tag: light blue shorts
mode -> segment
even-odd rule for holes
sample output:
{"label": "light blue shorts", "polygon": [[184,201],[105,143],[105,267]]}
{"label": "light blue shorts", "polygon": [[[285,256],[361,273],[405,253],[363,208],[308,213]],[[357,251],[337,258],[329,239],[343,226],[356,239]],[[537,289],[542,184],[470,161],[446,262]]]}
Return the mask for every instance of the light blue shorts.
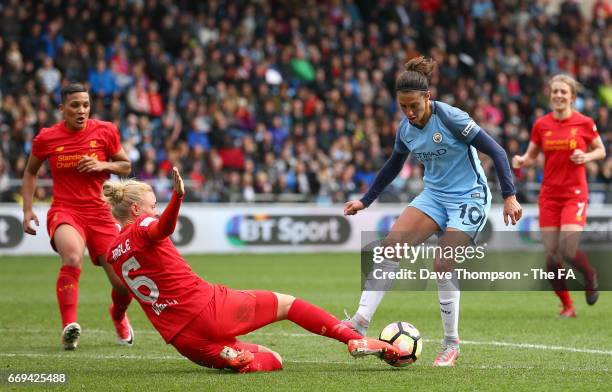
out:
{"label": "light blue shorts", "polygon": [[484,227],[491,205],[490,192],[485,203],[481,192],[479,197],[472,198],[470,197],[451,200],[437,196],[430,191],[426,189],[413,200],[408,206],[416,208],[427,215],[435,221],[444,233],[449,227],[460,230],[470,236],[475,243],[479,233]]}

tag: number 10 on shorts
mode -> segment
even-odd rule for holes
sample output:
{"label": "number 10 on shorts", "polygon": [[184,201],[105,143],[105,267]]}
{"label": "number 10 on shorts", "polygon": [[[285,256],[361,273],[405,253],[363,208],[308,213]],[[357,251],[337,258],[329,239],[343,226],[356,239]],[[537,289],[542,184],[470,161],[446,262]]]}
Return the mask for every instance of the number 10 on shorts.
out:
{"label": "number 10 on shorts", "polygon": [[474,205],[470,206],[466,203],[464,203],[459,206],[461,210],[460,219],[462,219],[464,225],[479,225],[485,216],[483,211],[481,207]]}

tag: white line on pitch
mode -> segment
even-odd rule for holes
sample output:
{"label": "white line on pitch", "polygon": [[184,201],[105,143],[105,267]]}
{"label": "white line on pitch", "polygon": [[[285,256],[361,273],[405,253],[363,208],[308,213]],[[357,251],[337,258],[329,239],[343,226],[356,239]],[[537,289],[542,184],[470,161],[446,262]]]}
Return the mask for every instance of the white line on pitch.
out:
{"label": "white line on pitch", "polygon": [[[560,351],[605,355],[612,356],[612,350],[605,350],[585,348],[579,348],[551,345],[524,343],[516,343],[497,341],[481,341],[461,340],[462,344],[482,346],[488,346],[505,347],[519,349],[531,349]],[[255,331],[248,336],[276,336],[305,338],[318,337],[317,335],[309,333],[273,332],[263,332]],[[0,328],[0,333],[28,333],[37,334],[48,333],[48,330],[38,329],[18,329]],[[84,328],[83,334],[91,333],[96,334],[114,334],[112,330],[90,329]],[[145,330],[136,330],[134,334],[153,335],[158,335],[157,331]],[[438,344],[439,340],[431,339],[424,339],[425,342]]]}
{"label": "white line on pitch", "polygon": [[[514,348],[535,349],[546,350],[563,351],[607,355],[612,355],[612,350],[603,350],[583,348],[579,348],[558,346],[554,346],[539,344],[516,343],[493,341],[481,341],[461,340],[461,344],[488,346],[494,346]],[[287,333],[257,332],[253,332],[252,335],[273,336],[305,337],[317,336],[318,335],[303,333]],[[432,343],[439,343],[441,340],[429,339],[424,339],[425,342]]]}
{"label": "white line on pitch", "polygon": [[[516,348],[535,349],[545,350],[564,351],[583,353],[597,354],[606,355],[612,355],[612,350],[603,350],[583,348],[579,348],[559,346],[552,346],[540,344],[518,343],[514,343],[494,341],[485,342],[481,341],[476,341],[462,340],[460,344],[466,344],[486,346],[492,346]],[[434,340],[427,339],[424,341],[430,341],[435,342]]]}

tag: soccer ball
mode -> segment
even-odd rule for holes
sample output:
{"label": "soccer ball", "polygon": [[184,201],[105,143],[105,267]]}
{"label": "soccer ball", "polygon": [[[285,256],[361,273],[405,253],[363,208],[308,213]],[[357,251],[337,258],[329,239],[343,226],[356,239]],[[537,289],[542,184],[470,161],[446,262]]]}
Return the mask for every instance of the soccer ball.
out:
{"label": "soccer ball", "polygon": [[395,322],[386,326],[380,333],[379,339],[393,345],[400,349],[400,358],[393,362],[386,362],[396,367],[403,367],[413,363],[420,357],[423,345],[423,340],[421,339],[420,332],[413,325],[406,322]]}

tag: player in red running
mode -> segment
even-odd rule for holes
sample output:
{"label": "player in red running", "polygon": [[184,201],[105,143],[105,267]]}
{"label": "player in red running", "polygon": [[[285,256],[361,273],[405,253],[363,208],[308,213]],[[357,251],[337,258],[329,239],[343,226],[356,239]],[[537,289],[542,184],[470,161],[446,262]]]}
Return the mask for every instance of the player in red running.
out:
{"label": "player in red running", "polygon": [[60,109],[64,120],[48,128],[43,128],[33,141],[31,155],[24,173],[22,190],[24,215],[23,228],[26,233],[35,235],[36,231],[31,225],[31,221],[39,224],[38,218],[32,209],[33,194],[36,187],[37,174],[44,161],[48,160],[53,180],[53,201],[47,216],[47,229],[53,249],[59,254],[62,262],[56,286],[56,292],[63,325],[62,344],[66,350],[75,350],[81,333],[81,328],[77,321],[78,284],[86,245],[92,262],[103,267],[113,287],[110,312],[120,344],[133,345],[133,334],[126,312],[131,299],[130,293],[104,259],[110,242],[118,235],[119,230],[104,202],[100,198],[102,184],[111,174],[124,175],[130,174],[131,164],[120,143],[118,130],[112,123],[89,119],[90,107],[89,94],[82,84],[74,83],[62,88]]}
{"label": "player in red running", "polygon": [[239,372],[273,371],[282,369],[282,360],[279,354],[263,346],[240,341],[235,337],[246,334],[273,322],[287,319],[313,333],[335,339],[347,345],[352,356],[375,355],[391,360],[399,357],[398,349],[384,342],[370,338],[365,338],[322,309],[289,295],[268,291],[249,290],[243,291],[208,283],[193,272],[169,238],[174,231],[184,193],[183,181],[177,169],[173,167],[174,189],[170,202],[159,218],[154,193],[148,184],[134,180],[106,181],[103,186],[103,196],[111,208],[112,214],[123,228],[108,250],[107,260],[132,292],[149,319],[167,343],[172,344],[183,356],[200,365],[213,368],[230,368]]}
{"label": "player in red running", "polygon": [[[581,232],[585,225],[588,200],[588,187],[585,166],[586,162],[603,159],[607,155],[593,119],[573,110],[572,103],[576,100],[577,82],[569,75],[555,75],[550,82],[550,104],[553,111],[537,119],[532,128],[531,140],[525,155],[513,157],[512,164],[516,169],[533,165],[539,153],[544,152],[544,176],[539,197],[539,222],[546,254],[546,264],[549,271],[557,271],[565,261],[570,264],[584,275],[586,300],[589,305],[593,305],[598,299],[596,271],[591,267],[585,254],[578,249]],[[576,313],[564,279],[553,279],[550,283],[564,306],[559,316],[566,317],[575,317]]]}

